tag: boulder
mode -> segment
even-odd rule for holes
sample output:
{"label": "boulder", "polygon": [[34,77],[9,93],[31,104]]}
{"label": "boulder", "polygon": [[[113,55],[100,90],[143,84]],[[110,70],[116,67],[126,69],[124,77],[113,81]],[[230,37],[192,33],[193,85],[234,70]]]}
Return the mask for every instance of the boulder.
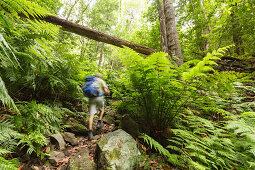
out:
{"label": "boulder", "polygon": [[64,131],[63,136],[65,140],[66,141],[70,143],[72,144],[70,145],[76,146],[74,145],[78,145],[78,141],[76,137],[75,138],[75,134],[69,132],[65,132]]}
{"label": "boulder", "polygon": [[139,125],[130,117],[127,115],[123,115],[120,123],[120,128],[124,130],[128,133],[131,134],[131,135],[136,137],[140,135],[139,129]]}
{"label": "boulder", "polygon": [[66,144],[61,134],[58,133],[56,134],[51,135],[52,138],[56,140],[51,143],[57,142],[57,144],[60,150],[66,149],[65,148]]}
{"label": "boulder", "polygon": [[114,117],[113,117],[110,115],[105,115],[103,119],[104,122],[110,125],[111,124],[115,122]]}
{"label": "boulder", "polygon": [[86,150],[82,150],[80,151],[73,156],[71,157],[73,158],[69,159],[67,170],[95,170],[96,168],[96,166],[92,159],[89,155],[89,152]]}
{"label": "boulder", "polygon": [[86,135],[88,130],[86,126],[84,126],[85,122],[82,123],[72,118],[70,118],[68,123],[68,127],[67,129],[76,134],[82,134],[86,133]]}
{"label": "boulder", "polygon": [[49,162],[52,164],[56,165],[57,163],[65,158],[65,154],[63,152],[53,151],[51,152],[50,153]]}
{"label": "boulder", "polygon": [[133,137],[121,129],[120,129],[113,132],[107,134],[100,139],[97,143],[96,155],[97,167],[99,169],[108,169],[115,170],[119,169],[124,170],[133,170],[135,166],[137,157],[140,153],[137,147],[137,144]]}

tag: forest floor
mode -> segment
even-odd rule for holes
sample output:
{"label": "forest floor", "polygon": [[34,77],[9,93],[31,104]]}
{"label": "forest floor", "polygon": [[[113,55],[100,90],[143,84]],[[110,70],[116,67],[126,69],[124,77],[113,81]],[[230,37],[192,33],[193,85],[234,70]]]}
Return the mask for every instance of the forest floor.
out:
{"label": "forest floor", "polygon": [[[32,164],[23,164],[20,168],[20,169],[25,170],[64,170],[68,169],[68,165],[69,159],[71,159],[77,152],[81,151],[88,152],[90,158],[86,160],[88,161],[92,161],[88,164],[94,164],[95,162],[95,158],[97,143],[98,140],[108,133],[112,132],[115,126],[115,124],[113,124],[109,125],[104,123],[104,125],[102,129],[99,130],[95,130],[94,139],[95,140],[89,141],[87,135],[77,135],[76,137],[78,141],[78,145],[77,146],[67,145],[66,149],[62,151],[66,156],[63,160],[57,161],[59,162],[55,165],[45,164],[45,161],[37,160],[37,163]],[[169,170],[174,170],[174,168],[170,168],[167,164],[161,163],[163,162],[157,158],[162,158],[159,155],[155,157],[155,155],[151,153],[148,154],[150,155],[146,155],[142,160],[139,160],[137,167],[134,169],[141,169],[160,170],[164,170],[162,169]],[[147,150],[145,146],[136,139],[137,142],[140,147],[141,148],[145,151]]]}
{"label": "forest floor", "polygon": [[89,153],[90,159],[91,157],[90,161],[95,162],[95,153],[97,145],[97,141],[105,135],[110,132],[112,132],[112,130],[114,126],[114,124],[110,125],[106,124],[104,124],[103,128],[99,130],[98,129],[94,135],[94,140],[90,141],[89,141],[87,136],[77,136],[78,142],[79,143],[78,146],[73,146],[69,145],[65,151],[68,152],[67,155],[71,155],[59,162],[59,164],[54,167],[53,168],[52,166],[53,170],[64,170],[67,168],[69,159],[73,156],[73,153],[75,153],[78,151],[83,151],[87,150]]}

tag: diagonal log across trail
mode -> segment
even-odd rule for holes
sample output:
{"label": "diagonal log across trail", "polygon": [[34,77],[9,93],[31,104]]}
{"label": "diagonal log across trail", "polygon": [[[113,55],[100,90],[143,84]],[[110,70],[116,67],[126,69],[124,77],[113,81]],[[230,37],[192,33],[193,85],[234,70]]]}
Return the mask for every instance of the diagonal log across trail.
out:
{"label": "diagonal log across trail", "polygon": [[47,16],[39,18],[35,18],[37,19],[45,21],[51,23],[55,25],[60,25],[63,30],[74,33],[79,35],[84,36],[91,39],[109,44],[119,47],[127,46],[128,47],[139,53],[147,55],[149,55],[152,53],[156,52],[156,50],[131,42],[111,36],[102,32],[97,31],[89,28],[85,26],[63,19],[60,18],[52,15],[47,15]]}

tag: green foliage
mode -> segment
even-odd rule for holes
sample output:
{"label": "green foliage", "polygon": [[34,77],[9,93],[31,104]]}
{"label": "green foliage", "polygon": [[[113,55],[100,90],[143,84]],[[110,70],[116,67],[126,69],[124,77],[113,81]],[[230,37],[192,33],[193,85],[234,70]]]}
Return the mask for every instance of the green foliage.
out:
{"label": "green foliage", "polygon": [[214,0],[210,1],[204,0],[203,1],[197,0],[193,0],[192,2],[185,0],[179,0],[176,7],[176,14],[179,18],[178,20],[179,36],[182,48],[184,58],[189,59],[199,59],[203,58],[208,51],[216,50],[220,47],[227,46],[231,44],[235,44],[235,47],[230,51],[232,52],[231,56],[238,54],[238,57],[243,57],[247,58],[253,54],[254,54],[254,49],[252,48],[254,43],[254,35],[249,33],[254,29],[254,24],[255,20],[252,18],[252,14],[255,10],[253,1],[224,1]]}
{"label": "green foliage", "polygon": [[61,120],[62,114],[61,110],[57,108],[51,108],[47,106],[42,104],[38,104],[34,101],[33,101],[29,103],[24,103],[24,105],[19,105],[21,114],[17,115],[13,118],[13,122],[18,130],[21,132],[25,130],[25,131],[29,133],[32,132],[39,132],[42,134],[50,134],[60,130],[59,124]]}
{"label": "green foliage", "polygon": [[144,59],[138,54],[132,51],[126,50],[124,55],[123,64],[125,64],[127,69],[125,72],[125,87],[128,93],[126,93],[132,102],[132,107],[136,108],[138,116],[145,120],[146,123],[153,121],[154,126],[150,128],[154,129],[162,129],[166,128],[173,119],[180,111],[183,104],[182,97],[185,92],[185,87],[178,78],[179,74],[175,69],[175,68],[169,61],[166,57],[166,53],[156,53],[151,55]]}
{"label": "green foliage", "polygon": [[41,147],[47,144],[47,140],[45,136],[50,134],[55,133],[60,131],[60,125],[62,114],[61,110],[57,108],[51,108],[47,106],[42,104],[38,104],[34,101],[33,101],[29,103],[25,103],[24,105],[19,105],[21,114],[19,115],[14,116],[12,121],[15,126],[20,133],[21,133],[20,138],[18,145],[21,145],[21,148],[27,146],[27,153],[29,154],[36,153],[38,157],[39,156],[43,157],[45,154],[41,151]]}
{"label": "green foliage", "polygon": [[[178,117],[178,129],[172,129],[174,135],[170,138],[168,140],[171,144],[167,146],[168,150],[162,146],[152,138],[146,135],[141,136],[150,146],[169,159],[167,160],[172,164],[191,169],[230,169],[234,167],[242,169],[253,168],[255,155],[254,154],[254,130],[250,130],[253,127],[243,122],[245,120],[239,119],[239,122],[235,120],[226,122],[222,122],[216,123],[189,113],[190,114]],[[245,113],[244,115],[254,117],[254,113]],[[249,121],[254,123],[254,119]],[[229,131],[229,129],[234,129],[234,131]]]}
{"label": "green foliage", "polygon": [[[175,136],[168,140],[173,144],[167,147],[177,153],[177,159],[172,161],[170,158],[171,163],[174,163],[174,161],[178,161],[178,165],[186,166],[201,169],[206,169],[207,166],[210,169],[219,169],[226,168],[230,169],[233,165],[236,168],[238,159],[235,155],[236,155],[234,144],[229,138],[229,134],[220,126],[212,122],[200,117],[196,116],[187,116],[183,117],[180,117],[180,119],[183,123],[184,126],[180,127],[177,129],[172,129],[175,135]],[[240,167],[243,165],[239,165]]]}
{"label": "green foliage", "polygon": [[17,160],[18,159],[7,160],[2,157],[0,157],[0,169],[7,170],[19,170],[18,166],[19,168],[19,164]]}
{"label": "green foliage", "polygon": [[169,123],[173,120],[175,116],[182,112],[184,105],[188,106],[190,104],[192,105],[204,103],[209,103],[212,101],[210,97],[204,94],[207,88],[212,89],[214,88],[210,86],[211,79],[218,74],[213,74],[214,70],[213,66],[217,64],[214,60],[218,60],[229,47],[225,47],[217,50],[203,58],[202,62],[197,60],[188,62],[178,68],[167,59],[165,53],[155,53],[149,56],[144,59],[138,54],[127,49],[123,52],[123,64],[127,67],[124,71],[123,78],[122,80],[126,89],[124,91],[129,98],[128,100],[132,101],[131,108],[136,108],[133,110],[137,110],[137,114],[148,123],[152,121],[152,129],[160,129],[162,130],[168,127]]}
{"label": "green foliage", "polygon": [[145,134],[142,135],[138,137],[143,138],[146,143],[149,144],[152,149],[154,148],[155,150],[161,154],[166,157],[170,157],[170,152],[166,149],[160,144],[152,138],[149,136]]}
{"label": "green foliage", "polygon": [[3,81],[1,77],[0,78],[0,99],[3,104],[15,109],[18,113],[19,112],[14,102],[11,97],[10,97]]}
{"label": "green foliage", "polygon": [[[132,51],[124,50],[122,62],[125,66],[124,73],[121,77],[125,87],[122,91],[127,96],[123,101],[124,108],[131,113],[142,125],[144,120],[153,130],[158,129],[165,130],[168,125],[176,128],[172,129],[174,135],[168,140],[171,144],[166,149],[153,139],[145,135],[143,137],[148,144],[158,152],[167,157],[169,162],[172,164],[193,169],[230,169],[233,167],[247,168],[253,166],[254,155],[252,155],[254,150],[253,143],[253,130],[247,130],[253,126],[254,120],[249,118],[250,122],[246,122],[247,126],[238,125],[235,121],[223,122],[214,122],[210,120],[221,120],[224,118],[230,118],[232,111],[235,107],[233,98],[237,97],[238,89],[235,82],[249,82],[247,75],[233,72],[219,72],[214,69],[216,64],[215,60],[220,60],[220,57],[231,47],[226,47],[208,54],[201,61],[195,60],[186,63],[177,69],[165,57],[165,53],[156,53],[145,58]],[[184,107],[194,108],[194,115],[191,110],[188,116],[184,111]],[[242,89],[254,90],[252,86],[249,87],[241,85]],[[230,129],[232,122],[237,131],[233,131]],[[245,136],[244,141],[242,138],[238,132]],[[242,117],[242,122],[246,119]],[[163,119],[158,118],[162,115]],[[202,117],[210,118],[208,120]],[[174,117],[176,121],[172,121]],[[146,127],[142,130],[146,131]]]}
{"label": "green foliage", "polygon": [[5,0],[0,2],[0,9],[1,11],[4,10],[12,14],[13,16],[18,18],[20,13],[26,16],[27,17],[29,17],[29,15],[34,16],[45,16],[46,14],[46,10],[45,10],[36,3],[35,2],[31,2],[26,0],[19,0],[15,1],[9,0]]}
{"label": "green foliage", "polygon": [[15,127],[10,121],[6,120],[0,119],[0,169],[8,169],[10,170],[17,169],[19,164],[17,160],[15,159],[10,160],[6,160],[4,157],[9,154],[12,153],[18,144],[19,139],[21,135],[16,131],[14,129]]}
{"label": "green foliage", "polygon": [[18,139],[20,136],[20,134],[16,131],[14,129],[15,126],[9,121],[7,120],[0,119],[0,146],[1,151],[0,152],[0,156],[3,156],[7,154],[12,152],[16,147],[18,143]]}

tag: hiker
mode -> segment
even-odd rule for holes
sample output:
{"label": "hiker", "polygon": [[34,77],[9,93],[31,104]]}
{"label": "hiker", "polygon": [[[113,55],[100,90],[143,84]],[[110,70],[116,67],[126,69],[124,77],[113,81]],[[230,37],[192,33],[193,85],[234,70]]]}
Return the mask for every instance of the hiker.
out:
{"label": "hiker", "polygon": [[89,98],[89,111],[90,115],[88,123],[89,123],[88,139],[91,140],[93,140],[93,127],[92,129],[94,114],[96,114],[99,110],[99,120],[98,120],[96,128],[99,129],[103,127],[102,120],[104,112],[104,93],[109,94],[110,92],[104,80],[102,80],[103,76],[101,74],[97,73],[95,76],[91,76],[86,78],[86,80],[85,87],[83,87],[83,91],[85,95],[85,96]]}

